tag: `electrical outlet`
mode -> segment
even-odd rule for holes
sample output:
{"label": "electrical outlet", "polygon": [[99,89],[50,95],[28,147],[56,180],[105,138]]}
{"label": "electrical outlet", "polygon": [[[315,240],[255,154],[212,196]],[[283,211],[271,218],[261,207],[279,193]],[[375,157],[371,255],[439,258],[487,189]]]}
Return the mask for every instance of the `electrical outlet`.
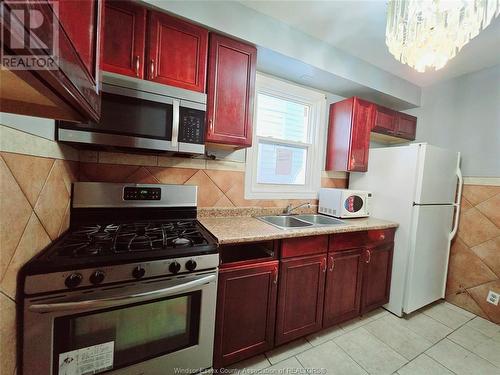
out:
{"label": "electrical outlet", "polygon": [[492,291],[493,290],[490,290],[487,296],[487,302],[492,304],[498,306],[500,298],[500,294]]}

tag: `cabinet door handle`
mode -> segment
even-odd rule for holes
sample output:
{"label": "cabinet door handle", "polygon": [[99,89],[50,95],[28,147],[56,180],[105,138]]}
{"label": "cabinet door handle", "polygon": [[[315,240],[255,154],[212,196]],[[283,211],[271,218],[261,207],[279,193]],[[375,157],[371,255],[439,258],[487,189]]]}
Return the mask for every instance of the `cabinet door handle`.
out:
{"label": "cabinet door handle", "polygon": [[364,262],[368,264],[369,262],[370,264],[371,258],[371,250],[367,250],[368,257],[366,261]]}
{"label": "cabinet door handle", "polygon": [[274,276],[273,281],[274,284],[276,285],[278,281],[278,269],[276,266],[273,271]]}
{"label": "cabinet door handle", "polygon": [[140,60],[140,56],[136,55],[138,56],[135,56],[135,73],[138,78],[139,76]]}
{"label": "cabinet door handle", "polygon": [[150,79],[154,79],[154,59],[151,59],[150,64]]}
{"label": "cabinet door handle", "polygon": [[327,261],[325,256],[322,260],[322,262],[323,272],[326,273],[327,267]]}
{"label": "cabinet door handle", "polygon": [[213,120],[211,119],[209,119],[209,129],[212,134],[213,132]]}
{"label": "cabinet door handle", "polygon": [[331,265],[330,269],[328,270],[331,272],[332,272],[335,266],[334,258],[332,257],[330,257]]}

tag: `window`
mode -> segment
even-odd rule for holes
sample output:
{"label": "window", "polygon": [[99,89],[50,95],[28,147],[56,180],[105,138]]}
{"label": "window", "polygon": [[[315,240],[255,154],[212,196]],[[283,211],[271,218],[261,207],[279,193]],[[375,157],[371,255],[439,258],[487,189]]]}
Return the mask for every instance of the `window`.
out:
{"label": "window", "polygon": [[256,101],[254,119],[254,130],[252,148],[248,149],[245,182],[245,198],[250,199],[312,199],[316,197],[320,182],[324,144],[325,118],[325,97],[323,93],[302,87],[257,73],[256,88]]}

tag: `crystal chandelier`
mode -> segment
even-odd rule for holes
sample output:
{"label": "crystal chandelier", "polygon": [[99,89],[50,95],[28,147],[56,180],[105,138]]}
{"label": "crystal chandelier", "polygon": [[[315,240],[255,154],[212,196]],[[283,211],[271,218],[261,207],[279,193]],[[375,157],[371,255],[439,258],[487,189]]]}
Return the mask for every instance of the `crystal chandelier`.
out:
{"label": "crystal chandelier", "polygon": [[424,72],[427,67],[432,67],[436,70],[441,68],[460,51],[462,47],[478,34],[481,30],[487,27],[500,12],[500,0],[389,0],[388,4],[386,34],[386,43],[391,54],[403,63],[408,65],[420,72]]}

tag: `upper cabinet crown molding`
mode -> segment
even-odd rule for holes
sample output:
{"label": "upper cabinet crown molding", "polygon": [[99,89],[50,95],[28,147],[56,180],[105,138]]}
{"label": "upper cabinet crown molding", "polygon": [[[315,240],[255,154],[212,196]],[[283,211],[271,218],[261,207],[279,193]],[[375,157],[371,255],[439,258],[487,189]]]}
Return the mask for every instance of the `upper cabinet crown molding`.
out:
{"label": "upper cabinet crown molding", "polygon": [[225,145],[237,148],[252,146],[252,126],[254,106],[257,49],[253,46],[221,35],[211,33],[210,37],[209,50],[209,67],[207,91],[208,91],[207,116],[208,123],[206,137],[206,142]]}

